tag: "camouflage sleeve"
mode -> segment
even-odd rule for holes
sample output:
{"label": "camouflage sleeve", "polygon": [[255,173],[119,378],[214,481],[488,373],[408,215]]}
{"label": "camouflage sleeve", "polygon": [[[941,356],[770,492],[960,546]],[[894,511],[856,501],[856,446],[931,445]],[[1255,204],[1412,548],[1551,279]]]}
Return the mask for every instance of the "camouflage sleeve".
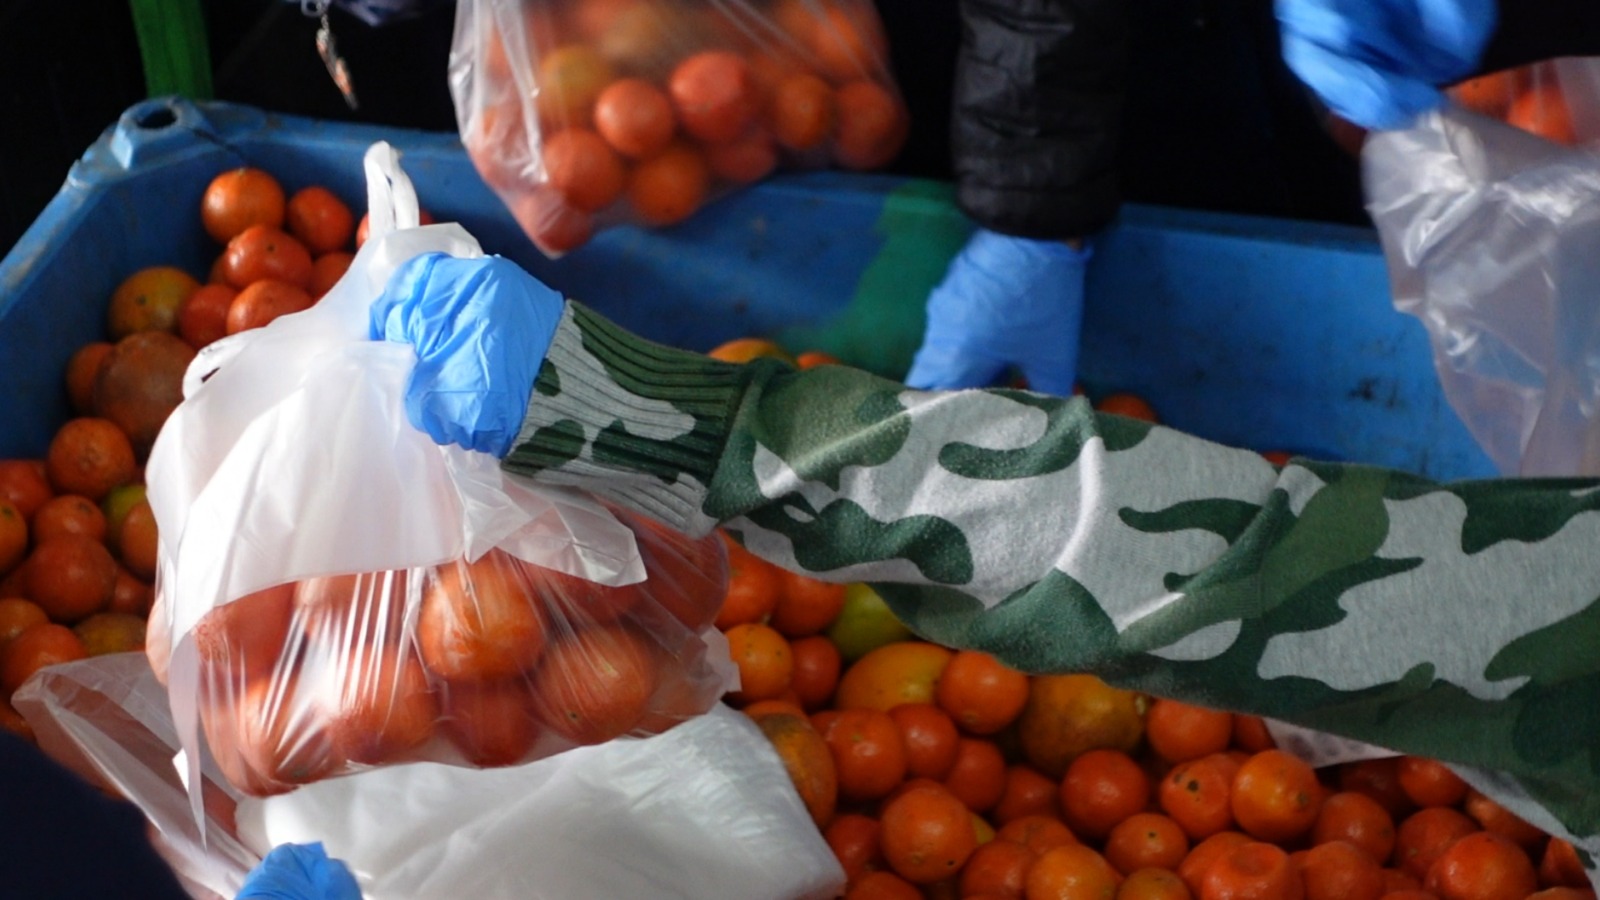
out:
{"label": "camouflage sleeve", "polygon": [[796,371],[768,359],[737,367],[641,341],[572,303],[541,375],[510,469],[588,488],[694,532],[722,523],[765,559],[830,580],[871,582],[918,633],[949,646],[979,648],[1029,672],[1088,671],[1123,687],[1266,716],[1404,752],[1497,771],[1517,780],[1574,835],[1600,831],[1600,564],[1600,484],[1593,480],[1510,480],[1438,484],[1392,470],[1297,460],[1279,471],[1257,455],[1136,421],[1095,414],[1085,402],[1007,390],[925,393],[842,366]]}

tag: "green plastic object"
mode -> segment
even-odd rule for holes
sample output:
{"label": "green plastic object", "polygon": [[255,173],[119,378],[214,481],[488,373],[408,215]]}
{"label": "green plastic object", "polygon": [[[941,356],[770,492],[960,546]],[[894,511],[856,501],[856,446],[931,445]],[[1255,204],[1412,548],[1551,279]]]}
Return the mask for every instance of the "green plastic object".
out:
{"label": "green plastic object", "polygon": [[175,95],[195,100],[210,100],[213,95],[212,74],[206,24],[199,0],[129,0],[144,69],[147,97]]}

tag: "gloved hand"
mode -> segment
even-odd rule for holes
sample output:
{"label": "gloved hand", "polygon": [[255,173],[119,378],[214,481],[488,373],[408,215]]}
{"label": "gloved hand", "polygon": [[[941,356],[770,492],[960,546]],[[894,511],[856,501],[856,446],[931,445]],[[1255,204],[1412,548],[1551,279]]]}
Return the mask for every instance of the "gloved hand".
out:
{"label": "gloved hand", "polygon": [[361,900],[361,891],[353,875],[342,861],[328,857],[321,842],[307,844],[284,844],[274,848],[247,876],[235,900]]}
{"label": "gloved hand", "polygon": [[398,268],[370,309],[372,337],[412,344],[419,358],[406,391],[405,404],[409,420],[440,444],[454,444],[503,457],[511,450],[527,410],[535,378],[564,310],[563,298],[512,262],[496,256],[462,260],[439,252],[416,257]]}
{"label": "gloved hand", "polygon": [[1445,102],[1440,88],[1474,73],[1498,21],[1495,0],[1275,0],[1285,62],[1336,115],[1367,129],[1394,129]]}
{"label": "gloved hand", "polygon": [[1091,255],[1090,248],[1075,249],[1060,241],[1019,238],[979,229],[972,235],[928,300],[925,336],[904,383],[918,389],[948,389],[991,386],[1010,364],[1019,368],[1030,390],[1063,396],[1071,395],[1075,380],[1086,264]]}

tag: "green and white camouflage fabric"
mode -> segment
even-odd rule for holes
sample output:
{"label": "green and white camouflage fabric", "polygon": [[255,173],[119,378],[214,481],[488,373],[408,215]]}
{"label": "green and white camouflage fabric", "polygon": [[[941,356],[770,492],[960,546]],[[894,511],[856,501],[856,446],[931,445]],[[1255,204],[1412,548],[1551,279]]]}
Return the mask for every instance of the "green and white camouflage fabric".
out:
{"label": "green and white camouflage fabric", "polygon": [[1263,716],[1348,739],[1455,764],[1498,799],[1533,798],[1513,808],[1594,853],[1600,821],[1600,480],[1498,480],[1443,484],[1384,468],[1297,460],[1279,470],[1258,455],[1131,419],[1098,414],[1084,401],[1003,389],[929,393],[839,365],[799,371],[772,359],[736,366],[641,340],[576,303],[568,303],[507,468],[548,482],[577,485],[697,535],[721,524],[768,561],[827,580],[870,582],[917,633],[951,647],[980,649],[1027,673],[1088,672],[1120,687]]}

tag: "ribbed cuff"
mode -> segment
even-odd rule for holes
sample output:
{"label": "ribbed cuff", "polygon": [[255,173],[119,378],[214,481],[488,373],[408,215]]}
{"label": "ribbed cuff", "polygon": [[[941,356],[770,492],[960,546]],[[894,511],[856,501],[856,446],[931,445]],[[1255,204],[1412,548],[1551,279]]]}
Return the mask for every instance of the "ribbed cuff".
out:
{"label": "ribbed cuff", "polygon": [[740,366],[648,341],[626,331],[578,303],[569,301],[536,382],[530,404],[514,448],[502,463],[507,470],[547,483],[571,485],[614,501],[694,536],[709,532],[717,523],[702,512],[707,489],[722,451],[741,388]]}

